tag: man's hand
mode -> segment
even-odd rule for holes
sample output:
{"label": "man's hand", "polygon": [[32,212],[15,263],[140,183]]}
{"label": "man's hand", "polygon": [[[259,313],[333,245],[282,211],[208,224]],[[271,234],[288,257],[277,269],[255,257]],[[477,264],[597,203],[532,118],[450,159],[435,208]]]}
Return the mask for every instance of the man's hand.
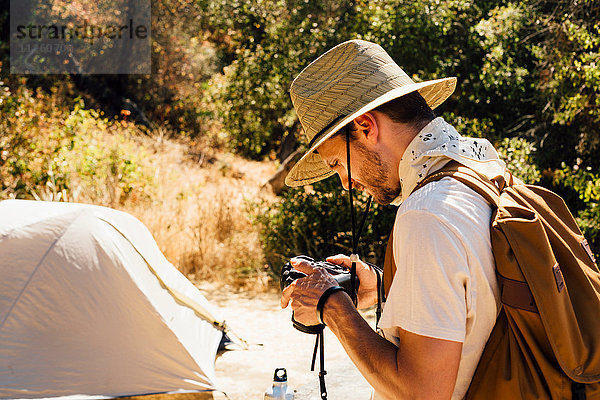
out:
{"label": "man's hand", "polygon": [[[367,264],[359,260],[356,264],[356,271],[360,284],[358,292],[358,303],[357,308],[360,309],[366,308],[374,305],[377,301],[377,276],[375,270]],[[350,257],[342,254],[328,257],[326,261],[345,267],[349,270],[351,267]]]}
{"label": "man's hand", "polygon": [[322,294],[330,287],[337,285],[337,281],[324,269],[319,267],[313,268],[307,261],[293,257],[290,261],[293,267],[299,271],[307,274],[307,276],[296,280],[283,290],[281,300],[281,307],[286,309],[291,299],[291,306],[294,312],[294,319],[300,323],[307,326],[319,324],[316,306]]}

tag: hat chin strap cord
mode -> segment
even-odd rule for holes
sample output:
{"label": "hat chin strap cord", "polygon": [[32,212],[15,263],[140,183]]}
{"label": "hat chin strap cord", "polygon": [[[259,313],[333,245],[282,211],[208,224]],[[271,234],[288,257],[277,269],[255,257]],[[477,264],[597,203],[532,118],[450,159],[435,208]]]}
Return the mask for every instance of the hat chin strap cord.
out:
{"label": "hat chin strap cord", "polygon": [[[367,218],[369,210],[372,200],[372,196],[369,196],[361,222],[358,231],[356,229],[356,215],[353,203],[353,193],[350,162],[350,130],[348,124],[346,127],[346,146],[348,179],[348,191],[351,214],[352,234],[352,253],[350,257],[351,263],[351,291],[350,296],[355,307],[357,306],[358,300],[356,286],[356,264],[359,260],[358,251],[358,242]],[[320,368],[319,373],[320,395],[322,400],[327,400],[327,394],[325,380],[325,376],[327,373],[324,367],[324,322],[320,320],[322,327],[316,338],[311,365],[311,371],[314,371],[317,352],[319,349],[319,354]],[[376,270],[378,281],[378,294],[379,296],[380,276]],[[378,303],[378,319],[380,312],[380,307]],[[322,308],[319,313],[322,315]]]}
{"label": "hat chin strap cord", "polygon": [[355,306],[357,306],[356,273],[356,263],[359,259],[358,252],[358,242],[366,221],[372,200],[372,196],[369,196],[365,210],[358,231],[356,229],[356,213],[353,204],[353,192],[350,159],[350,130],[348,124],[346,127],[346,147],[347,159],[348,181],[348,192],[351,215],[352,233],[352,249],[353,251],[350,257],[351,261],[351,297]]}

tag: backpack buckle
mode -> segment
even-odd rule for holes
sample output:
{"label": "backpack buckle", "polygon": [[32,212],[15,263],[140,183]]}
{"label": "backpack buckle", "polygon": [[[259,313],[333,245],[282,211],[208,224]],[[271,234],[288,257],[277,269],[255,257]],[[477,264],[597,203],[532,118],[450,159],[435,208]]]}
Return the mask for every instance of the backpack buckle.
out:
{"label": "backpack buckle", "polygon": [[553,271],[555,280],[559,294],[564,288],[565,284],[562,272],[558,263],[556,263],[553,268]]}

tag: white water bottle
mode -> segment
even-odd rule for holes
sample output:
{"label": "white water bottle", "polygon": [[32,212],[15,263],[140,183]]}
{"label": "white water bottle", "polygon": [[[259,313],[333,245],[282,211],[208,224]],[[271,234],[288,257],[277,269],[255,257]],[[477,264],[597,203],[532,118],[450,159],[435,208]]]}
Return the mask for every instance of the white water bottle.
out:
{"label": "white water bottle", "polygon": [[285,368],[278,368],[275,369],[272,387],[268,388],[265,393],[264,399],[289,400],[294,400],[294,392],[287,385],[287,374]]}

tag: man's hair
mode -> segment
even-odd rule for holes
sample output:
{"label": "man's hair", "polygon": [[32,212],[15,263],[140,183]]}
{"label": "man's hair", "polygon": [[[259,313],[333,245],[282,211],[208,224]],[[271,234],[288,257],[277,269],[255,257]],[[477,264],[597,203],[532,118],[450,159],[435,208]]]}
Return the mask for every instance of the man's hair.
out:
{"label": "man's hair", "polygon": [[435,118],[435,114],[418,91],[415,91],[385,103],[374,109],[387,115],[392,121],[400,123],[411,123],[418,125],[425,122],[429,122]]}
{"label": "man's hair", "polygon": [[[383,104],[373,110],[386,114],[392,121],[399,123],[411,124],[415,126],[418,126],[424,123],[428,123],[436,117],[433,111],[417,90]],[[346,132],[345,126],[335,133],[332,137],[340,136]],[[349,126],[351,133],[355,131],[353,121],[346,126]],[[354,139],[353,134],[350,139]]]}

